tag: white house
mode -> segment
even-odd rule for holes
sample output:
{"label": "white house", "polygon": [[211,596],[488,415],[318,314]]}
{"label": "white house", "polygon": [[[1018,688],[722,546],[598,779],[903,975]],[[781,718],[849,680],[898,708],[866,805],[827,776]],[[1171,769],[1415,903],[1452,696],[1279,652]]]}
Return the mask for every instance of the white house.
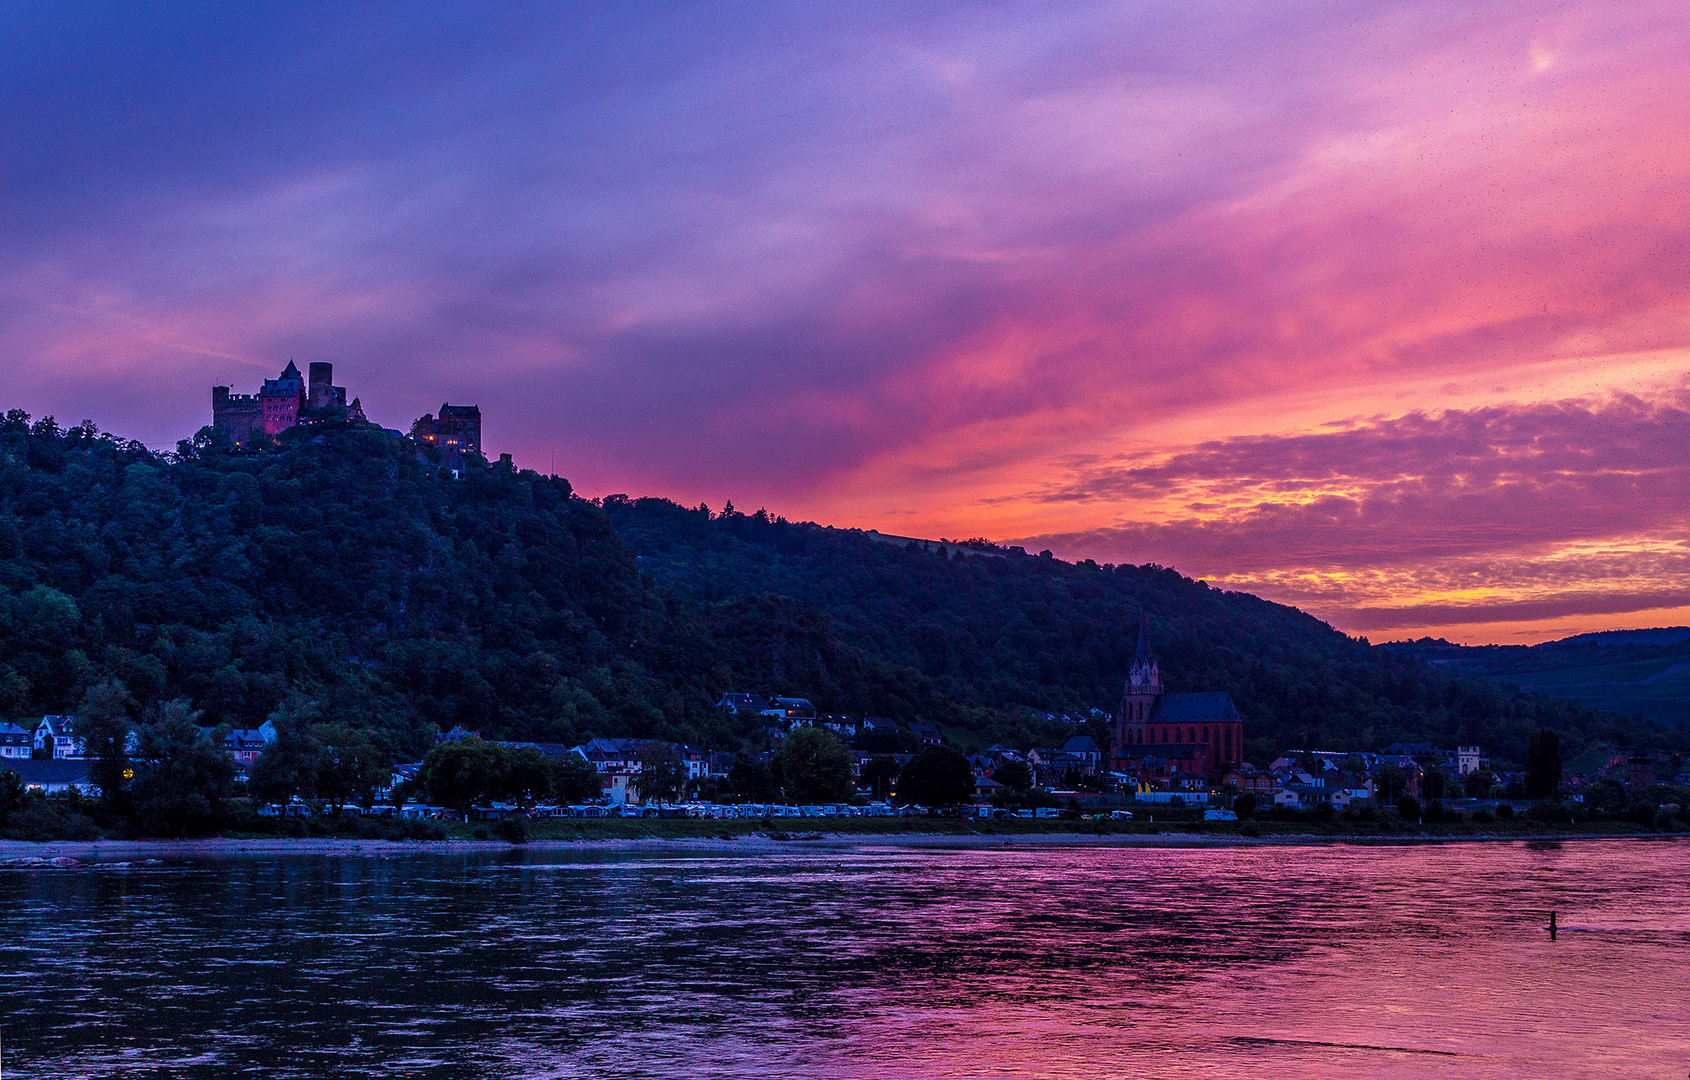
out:
{"label": "white house", "polygon": [[33,748],[45,751],[45,756],[57,760],[86,758],[86,743],[76,732],[76,715],[46,715],[34,729]]}

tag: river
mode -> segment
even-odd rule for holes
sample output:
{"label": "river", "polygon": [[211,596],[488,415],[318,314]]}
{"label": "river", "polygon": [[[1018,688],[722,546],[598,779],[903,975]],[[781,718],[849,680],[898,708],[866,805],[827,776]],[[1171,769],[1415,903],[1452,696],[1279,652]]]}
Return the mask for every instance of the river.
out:
{"label": "river", "polygon": [[[800,842],[714,849],[677,843],[614,848],[405,854],[382,858],[270,854],[0,869],[0,1021],[5,1077],[811,1077],[874,1078],[1071,1077],[1434,1078],[1685,1077],[1690,1071],[1690,844],[1676,840],[1376,846],[1131,847],[1031,845],[956,848]],[[1551,941],[1542,912],[1554,908],[1561,931]]]}

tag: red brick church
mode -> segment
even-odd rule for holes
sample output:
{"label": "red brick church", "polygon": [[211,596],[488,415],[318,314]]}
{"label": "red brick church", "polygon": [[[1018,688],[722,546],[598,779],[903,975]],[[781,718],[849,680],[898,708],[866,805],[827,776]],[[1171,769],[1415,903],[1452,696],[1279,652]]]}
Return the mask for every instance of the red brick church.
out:
{"label": "red brick church", "polygon": [[1115,743],[1111,757],[1117,772],[1149,755],[1160,757],[1182,773],[1199,774],[1207,781],[1217,782],[1227,771],[1242,762],[1243,721],[1227,691],[1165,694],[1157,660],[1150,648],[1148,615],[1141,620],[1137,647],[1115,723]]}

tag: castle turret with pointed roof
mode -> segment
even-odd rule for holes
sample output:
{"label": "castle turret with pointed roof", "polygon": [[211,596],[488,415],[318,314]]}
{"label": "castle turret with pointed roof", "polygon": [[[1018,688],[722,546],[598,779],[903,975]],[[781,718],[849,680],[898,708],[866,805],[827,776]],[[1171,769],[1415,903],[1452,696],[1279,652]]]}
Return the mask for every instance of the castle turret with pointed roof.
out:
{"label": "castle turret with pointed roof", "polygon": [[1165,694],[1159,663],[1151,647],[1148,612],[1141,612],[1138,640],[1116,719],[1115,745],[1111,756],[1118,770],[1130,762],[1151,755],[1161,760],[1165,769],[1196,775],[1213,783],[1242,760],[1242,720],[1228,692]]}

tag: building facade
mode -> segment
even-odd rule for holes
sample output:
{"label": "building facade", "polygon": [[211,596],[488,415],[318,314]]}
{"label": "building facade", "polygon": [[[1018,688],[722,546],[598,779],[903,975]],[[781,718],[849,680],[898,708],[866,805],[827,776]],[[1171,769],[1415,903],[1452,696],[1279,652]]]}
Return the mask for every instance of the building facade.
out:
{"label": "building facade", "polygon": [[86,757],[85,742],[77,731],[77,717],[73,715],[46,715],[36,726],[33,733],[33,748],[42,751],[45,757],[56,760],[79,760]]}
{"label": "building facade", "polygon": [[1158,664],[1149,642],[1148,617],[1142,617],[1137,646],[1116,718],[1112,765],[1118,771],[1150,754],[1165,760],[1182,771],[1212,784],[1242,763],[1243,721],[1227,691],[1166,694]]}
{"label": "building facade", "polygon": [[264,380],[258,394],[233,394],[228,386],[212,387],[213,427],[233,443],[244,443],[261,434],[272,437],[298,424],[309,411],[338,407],[346,409],[356,419],[363,419],[361,404],[357,398],[348,406],[345,388],[333,385],[331,362],[314,362],[309,365],[309,375],[304,377],[291,359],[277,378]]}
{"label": "building facade", "polygon": [[456,472],[461,472],[467,458],[480,455],[482,451],[481,413],[477,405],[456,406],[443,402],[438,414],[426,414],[413,423],[411,435],[415,441],[436,447],[440,451],[442,464]]}
{"label": "building facade", "polygon": [[30,759],[33,749],[33,737],[29,730],[9,722],[0,722],[0,759]]}

